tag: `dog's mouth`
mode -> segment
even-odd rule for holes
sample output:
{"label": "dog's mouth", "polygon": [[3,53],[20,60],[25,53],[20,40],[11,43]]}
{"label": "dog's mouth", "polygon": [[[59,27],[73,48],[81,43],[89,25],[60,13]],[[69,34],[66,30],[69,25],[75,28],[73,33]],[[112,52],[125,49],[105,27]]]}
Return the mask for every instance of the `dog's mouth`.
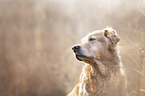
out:
{"label": "dog's mouth", "polygon": [[74,52],[76,57],[79,61],[83,61],[85,57],[86,58],[87,57],[83,55],[78,52]]}
{"label": "dog's mouth", "polygon": [[76,58],[80,61],[85,61],[91,59],[93,59],[93,57],[89,57],[81,54],[77,52],[75,52]]}
{"label": "dog's mouth", "polygon": [[85,58],[87,57],[82,55],[77,55],[76,53],[76,57],[79,61],[83,61],[84,57]]}

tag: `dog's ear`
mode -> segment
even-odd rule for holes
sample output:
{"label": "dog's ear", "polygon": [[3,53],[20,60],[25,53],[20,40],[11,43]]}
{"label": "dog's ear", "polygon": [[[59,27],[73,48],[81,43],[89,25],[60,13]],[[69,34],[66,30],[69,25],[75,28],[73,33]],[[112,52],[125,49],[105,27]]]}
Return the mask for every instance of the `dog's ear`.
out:
{"label": "dog's ear", "polygon": [[114,30],[104,30],[104,36],[109,39],[110,39],[110,40],[113,44],[117,44],[120,40],[119,36],[118,36]]}
{"label": "dog's ear", "polygon": [[120,41],[120,39],[118,35],[116,34],[112,34],[110,37],[113,43],[116,44]]}

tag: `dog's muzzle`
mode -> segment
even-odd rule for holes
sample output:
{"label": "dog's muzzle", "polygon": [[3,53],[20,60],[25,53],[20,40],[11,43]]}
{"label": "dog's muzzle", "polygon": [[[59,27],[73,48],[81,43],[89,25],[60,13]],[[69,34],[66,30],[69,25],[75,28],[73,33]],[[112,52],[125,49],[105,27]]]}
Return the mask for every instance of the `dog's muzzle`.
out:
{"label": "dog's muzzle", "polygon": [[80,61],[88,60],[92,60],[93,58],[94,57],[89,57],[84,55],[81,50],[81,46],[77,45],[76,45],[72,47],[73,52],[74,51],[76,58]]}
{"label": "dog's muzzle", "polygon": [[78,45],[76,45],[72,47],[73,52],[75,53],[76,57],[79,61],[83,61],[79,58],[82,57],[81,52],[80,54],[81,47]]}

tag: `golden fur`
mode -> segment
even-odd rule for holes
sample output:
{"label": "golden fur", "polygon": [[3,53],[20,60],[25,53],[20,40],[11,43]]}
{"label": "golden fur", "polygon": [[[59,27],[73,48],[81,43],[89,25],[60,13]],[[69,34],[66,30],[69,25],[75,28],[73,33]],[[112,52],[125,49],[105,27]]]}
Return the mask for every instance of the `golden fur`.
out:
{"label": "golden fur", "polygon": [[73,90],[66,96],[126,96],[126,94],[125,90],[126,84],[125,75],[121,64],[119,55],[118,54],[117,44],[119,41],[120,40],[116,32],[116,31],[111,28],[106,28],[108,29],[100,30],[96,31],[88,34],[85,38],[84,37],[79,45],[78,43],[79,48],[75,46],[73,49],[75,53],[78,60],[83,61],[86,63],[86,64],[83,69],[82,74],[81,74],[79,83],[75,86]]}

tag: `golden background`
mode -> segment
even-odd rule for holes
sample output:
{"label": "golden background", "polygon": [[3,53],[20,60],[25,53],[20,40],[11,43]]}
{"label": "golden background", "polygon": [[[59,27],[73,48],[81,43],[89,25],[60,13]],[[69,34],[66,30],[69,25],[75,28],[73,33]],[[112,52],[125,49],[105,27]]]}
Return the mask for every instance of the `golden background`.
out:
{"label": "golden background", "polygon": [[79,43],[82,37],[83,37],[90,32],[95,30],[102,29],[106,27],[113,27],[118,33],[121,39],[120,44],[120,53],[125,69],[127,76],[128,84],[127,89],[130,96],[145,96],[145,65],[143,61],[145,56],[144,52],[145,48],[145,0],[0,0],[0,96],[65,96],[69,92],[70,92],[75,85],[79,80],[80,73],[82,68],[84,64],[76,60],[71,49],[72,45]]}

